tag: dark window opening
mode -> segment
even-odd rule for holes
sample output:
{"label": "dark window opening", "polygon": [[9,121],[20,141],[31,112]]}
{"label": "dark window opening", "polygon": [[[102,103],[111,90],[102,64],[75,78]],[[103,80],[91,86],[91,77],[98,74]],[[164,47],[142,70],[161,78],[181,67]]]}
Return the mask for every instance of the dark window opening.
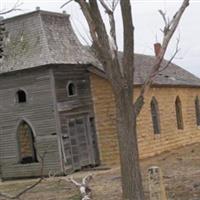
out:
{"label": "dark window opening", "polygon": [[179,129],[184,129],[183,119],[182,112],[182,106],[181,101],[179,97],[177,97],[175,103],[176,113],[177,127]]}
{"label": "dark window opening", "polygon": [[68,96],[72,96],[76,95],[76,88],[75,84],[71,82],[72,83],[69,83],[67,87],[68,95]]}
{"label": "dark window opening", "polygon": [[4,44],[5,30],[5,25],[0,19],[0,60],[3,59],[4,53]]}
{"label": "dark window opening", "polygon": [[24,121],[22,121],[19,126],[18,129],[18,133],[17,131],[18,137],[19,151],[19,155],[20,163],[22,164],[26,164],[36,162],[38,162],[36,152],[35,144],[35,140],[31,127]]}
{"label": "dark window opening", "polygon": [[200,97],[196,96],[195,101],[195,106],[196,118],[196,122],[197,126],[200,126],[200,109],[199,98]]}
{"label": "dark window opening", "polygon": [[22,90],[19,90],[17,93],[17,99],[18,103],[25,103],[27,101],[26,97],[26,93]]}
{"label": "dark window opening", "polygon": [[154,134],[160,134],[160,121],[159,112],[158,103],[155,97],[153,97],[151,101],[151,113],[153,126],[154,132]]}

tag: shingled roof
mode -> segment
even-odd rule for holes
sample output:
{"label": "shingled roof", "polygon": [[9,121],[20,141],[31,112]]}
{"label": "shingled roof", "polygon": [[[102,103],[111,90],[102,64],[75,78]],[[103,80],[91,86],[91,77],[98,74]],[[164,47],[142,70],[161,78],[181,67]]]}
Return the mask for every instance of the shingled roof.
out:
{"label": "shingled roof", "polygon": [[[5,48],[5,56],[0,63],[0,73],[3,73],[52,64],[92,64],[99,70],[104,70],[99,65],[97,60],[88,47],[84,47],[79,41],[74,32],[70,23],[69,15],[39,10],[33,12],[17,16],[4,20],[6,29]],[[200,87],[200,79],[196,77],[192,74],[178,66],[174,64],[170,64],[169,67],[159,73],[154,80],[155,85],[193,86]],[[139,54],[135,54],[135,80],[134,84],[142,84],[150,71],[154,61],[155,57]]]}
{"label": "shingled roof", "polygon": [[[164,68],[166,66],[168,62],[167,61],[163,61],[161,69],[157,76],[155,78],[153,82],[154,85],[164,85],[168,86],[172,85],[181,86],[195,86],[199,87],[200,85],[200,79],[191,73],[180,67],[175,64],[171,63],[167,68],[163,70],[163,66]],[[147,76],[150,72],[154,62],[155,58],[154,56],[150,56],[139,54],[135,54],[135,81],[134,79],[135,84],[142,84]]]}
{"label": "shingled roof", "polygon": [[69,19],[69,15],[65,14],[57,13],[39,10],[33,12],[21,15],[4,20],[5,24],[6,31],[5,48],[5,56],[1,64],[0,69],[1,73],[15,70],[19,70],[29,68],[50,64],[57,64],[55,63],[64,64],[91,63],[95,62],[94,58],[88,51],[79,41],[74,33]]}

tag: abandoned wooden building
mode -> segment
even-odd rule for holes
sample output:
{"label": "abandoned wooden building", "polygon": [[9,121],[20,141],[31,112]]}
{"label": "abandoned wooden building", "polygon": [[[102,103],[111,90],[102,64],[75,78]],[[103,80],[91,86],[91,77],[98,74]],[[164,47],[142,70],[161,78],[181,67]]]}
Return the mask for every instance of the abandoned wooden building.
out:
{"label": "abandoned wooden building", "polygon": [[[119,163],[119,156],[115,120],[115,103],[110,84],[105,78],[103,70],[88,48],[84,47],[78,40],[71,26],[68,15],[38,10],[33,12],[3,20],[5,28],[4,37],[4,55],[0,59],[0,161],[1,177],[4,179],[39,176],[41,164],[40,156],[45,152],[44,173],[48,175],[48,171],[60,172],[76,170],[86,166],[103,164],[112,165]],[[137,122],[138,128],[138,137],[140,157],[143,158],[176,148],[180,146],[200,141],[200,110],[199,106],[200,84],[200,79],[176,65],[171,64],[168,68],[158,74],[146,98],[144,107],[140,114]],[[154,57],[136,54],[135,59],[136,70],[135,79],[136,93],[138,93],[141,85],[150,70]]]}

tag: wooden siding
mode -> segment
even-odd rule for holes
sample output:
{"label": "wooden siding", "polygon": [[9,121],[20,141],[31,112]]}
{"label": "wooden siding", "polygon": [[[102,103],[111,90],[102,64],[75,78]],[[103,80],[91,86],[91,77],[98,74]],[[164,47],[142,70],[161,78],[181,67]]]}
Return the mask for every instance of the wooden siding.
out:
{"label": "wooden siding", "polygon": [[[61,126],[61,132],[63,140],[63,148],[65,163],[67,169],[71,168],[76,169],[80,169],[84,165],[92,164],[97,164],[96,160],[98,160],[98,154],[97,141],[94,142],[95,145],[92,147],[93,140],[96,140],[95,131],[91,131],[91,129],[89,126],[90,121],[89,120],[93,115],[93,107],[90,89],[90,85],[89,74],[84,66],[67,65],[61,65],[61,66],[54,68],[55,88],[56,95],[57,101],[57,107],[59,114],[59,118]],[[74,120],[82,118],[86,124],[87,132],[86,136],[89,140],[87,144],[88,152],[87,150],[88,155],[84,155],[91,158],[85,159],[85,164],[78,164],[79,160],[75,163],[74,158],[75,156],[73,152],[72,145],[72,137],[70,137],[69,128],[69,124],[70,120]],[[67,90],[67,85],[72,81],[75,85],[77,94],[73,96],[69,96]],[[80,145],[76,147],[82,152]]]}
{"label": "wooden siding", "polygon": [[[19,165],[17,136],[17,127],[21,120],[25,120],[31,127],[34,133],[37,151],[41,154],[45,151],[48,152],[45,158],[45,173],[47,174],[49,170],[58,171],[60,170],[60,165],[56,132],[56,123],[54,114],[53,97],[50,81],[50,76],[49,71],[46,67],[42,69],[27,70],[5,74],[0,76],[0,161],[2,174],[2,178],[9,178],[28,177],[40,175],[40,163],[20,164]],[[27,95],[27,103],[17,103],[15,99],[15,94],[19,89],[23,89]]]}

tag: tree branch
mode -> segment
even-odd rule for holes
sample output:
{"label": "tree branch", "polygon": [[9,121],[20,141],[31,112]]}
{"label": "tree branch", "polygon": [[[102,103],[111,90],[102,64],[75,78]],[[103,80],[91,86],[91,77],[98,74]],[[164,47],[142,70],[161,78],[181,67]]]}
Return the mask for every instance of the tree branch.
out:
{"label": "tree branch", "polygon": [[22,10],[18,8],[23,4],[21,1],[21,4],[18,0],[13,7],[11,9],[3,11],[4,10],[0,11],[0,15],[4,15],[10,13],[14,11],[20,11]]}
{"label": "tree branch", "polygon": [[180,50],[179,47],[180,39],[180,35],[179,38],[177,38],[176,48],[175,51],[171,57],[170,60],[168,60],[166,64],[164,64],[166,65],[162,67],[162,68],[158,71],[159,72],[154,75],[155,76],[159,73],[163,71],[167,68],[168,68],[168,67],[172,62],[173,60],[176,56]]}
{"label": "tree branch", "polygon": [[[161,63],[163,62],[164,56],[166,52],[168,45],[176,29],[185,10],[189,5],[190,0],[184,0],[181,6],[172,19],[169,23],[167,23],[165,14],[161,11],[159,11],[163,18],[164,18],[165,24],[163,34],[163,39],[161,47],[161,49],[158,55],[156,56],[155,61],[150,73],[146,79],[141,89],[141,91],[138,100],[142,98],[148,90],[149,88],[152,84],[153,78],[155,78],[155,76],[159,71],[161,67]],[[167,66],[163,67],[166,69],[172,61],[178,51],[176,51],[174,55],[169,61],[167,65]],[[137,101],[136,100],[135,107],[137,103]]]}
{"label": "tree branch", "polygon": [[80,200],[91,200],[92,192],[91,188],[89,186],[90,181],[93,179],[93,175],[91,174],[88,175],[83,178],[81,183],[77,182],[72,176],[70,178],[64,179],[65,181],[73,183],[75,186],[79,188],[80,193],[82,197],[82,199]]}
{"label": "tree branch", "polygon": [[42,182],[44,178],[44,172],[43,174],[44,166],[44,160],[47,152],[44,152],[42,156],[40,156],[41,161],[41,165],[40,174],[41,174],[39,180],[37,181],[33,184],[27,187],[21,191],[17,194],[13,196],[12,196],[9,194],[0,192],[0,196],[1,196],[7,199],[20,199],[21,196],[26,193],[30,190],[32,189]]}
{"label": "tree branch", "polygon": [[74,0],[69,0],[61,6],[59,7],[61,8],[65,7],[67,5],[73,1]]}
{"label": "tree branch", "polygon": [[127,79],[127,86],[129,85],[131,88],[133,83],[133,78],[134,68],[133,70],[134,64],[133,66],[134,58],[134,30],[131,11],[131,4],[129,0],[123,1],[125,0],[121,0],[120,2],[122,15],[123,25],[124,40],[123,53],[123,59],[122,63],[123,69],[123,74],[126,81]]}
{"label": "tree branch", "polygon": [[165,25],[165,27],[169,25],[166,17],[166,13],[161,10],[158,10],[158,11],[161,15],[164,21]]}
{"label": "tree branch", "polygon": [[[112,51],[116,51],[117,51],[117,48],[116,33],[115,21],[114,16],[114,11],[116,7],[114,5],[113,7],[111,10],[106,4],[104,0],[99,0],[101,4],[105,10],[106,13],[108,14],[110,26],[110,38],[111,36],[110,47]],[[112,54],[113,56],[111,57],[115,56],[113,54],[116,54],[113,52]],[[112,1],[113,3],[114,4],[114,0]]]}

